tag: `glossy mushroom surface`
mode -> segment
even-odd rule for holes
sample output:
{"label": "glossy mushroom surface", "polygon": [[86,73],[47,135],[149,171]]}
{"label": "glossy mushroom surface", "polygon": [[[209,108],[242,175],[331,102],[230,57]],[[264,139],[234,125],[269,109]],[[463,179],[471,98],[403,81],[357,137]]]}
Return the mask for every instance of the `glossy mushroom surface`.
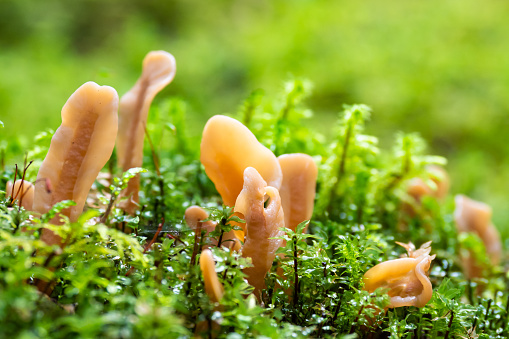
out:
{"label": "glossy mushroom surface", "polygon": [[211,179],[226,205],[234,206],[237,198],[243,188],[244,176],[244,170],[248,167],[255,168],[268,185],[279,189],[282,182],[282,172],[278,161],[273,153],[259,142],[250,130],[237,120],[221,115],[216,115],[209,119],[204,128],[200,148],[200,159],[209,178]]}
{"label": "glossy mushroom surface", "polygon": [[285,218],[285,226],[295,231],[298,224],[306,220],[309,220],[313,214],[314,202],[316,191],[316,183],[318,172],[317,166],[311,157],[305,154],[295,153],[297,154],[287,154],[279,156],[278,159],[283,175],[283,180],[279,191]]}
{"label": "glossy mushroom surface", "polygon": [[219,281],[215,268],[215,264],[212,253],[209,249],[204,249],[201,254],[199,261],[200,267],[204,281],[205,291],[207,295],[208,295],[212,302],[219,302],[222,298],[224,293],[224,289],[222,285]]}
{"label": "glossy mushroom surface", "polygon": [[[155,96],[174,79],[176,71],[176,63],[174,58],[170,53],[163,51],[152,51],[143,59],[143,68],[141,76],[135,84],[127,93],[123,95],[120,101],[119,112],[119,130],[117,140],[117,153],[118,165],[125,171],[131,168],[142,166],[145,131],[150,106]],[[121,204],[122,208],[130,214],[134,214],[138,207],[140,179],[138,175],[129,181],[127,189],[123,192],[123,196],[128,198],[127,202]]]}
{"label": "glossy mushroom surface", "polygon": [[407,244],[397,243],[407,249],[408,253],[407,257],[383,262],[375,266],[366,272],[364,276],[364,289],[370,292],[374,292],[378,288],[387,288],[390,299],[389,308],[408,306],[422,307],[428,303],[432,296],[432,286],[428,276],[431,262],[435,257],[429,255],[431,248],[431,242],[426,242],[417,251],[412,243]]}
{"label": "glossy mushroom surface", "polygon": [[[88,193],[99,172],[104,166],[112,154],[118,127],[118,94],[111,86],[100,86],[93,82],[87,82],[76,90],[67,101],[62,110],[62,123],[53,136],[48,152],[39,170],[35,187],[33,209],[40,213],[47,213],[54,204],[64,200],[73,200],[76,205],[62,211],[61,214],[68,216],[71,221],[76,221],[83,210]],[[61,239],[45,228],[41,238],[49,244],[59,243]],[[58,223],[59,219],[57,215],[51,223]],[[47,182],[51,183],[51,190],[47,190]]]}
{"label": "glossy mushroom surface", "polygon": [[246,268],[244,271],[247,275],[247,279],[250,284],[255,287],[254,293],[257,298],[260,298],[260,292],[265,286],[265,275],[269,270],[275,258],[277,249],[281,247],[283,243],[283,239],[270,239],[276,237],[280,237],[285,234],[280,228],[284,226],[284,213],[281,204],[281,200],[277,189],[273,187],[268,186],[259,173],[253,167],[247,167],[244,173],[244,183],[243,188],[236,201],[235,207],[235,211],[242,214],[246,222],[246,233],[245,242],[242,248],[242,256],[252,258],[253,267]]}

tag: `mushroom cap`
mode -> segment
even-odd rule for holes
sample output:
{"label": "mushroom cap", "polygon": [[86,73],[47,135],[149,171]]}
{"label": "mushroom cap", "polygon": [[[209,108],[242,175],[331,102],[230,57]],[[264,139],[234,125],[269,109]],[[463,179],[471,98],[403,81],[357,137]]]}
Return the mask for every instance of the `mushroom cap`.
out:
{"label": "mushroom cap", "polygon": [[431,262],[436,256],[429,256],[431,242],[426,242],[417,251],[412,243],[406,244],[398,243],[407,249],[409,257],[385,261],[375,266],[366,272],[363,278],[365,291],[373,292],[379,288],[387,288],[390,299],[389,307],[413,306],[422,307],[432,298],[432,286],[428,274]]}
{"label": "mushroom cap", "polygon": [[255,168],[268,185],[279,189],[282,182],[282,172],[278,161],[273,153],[259,142],[250,130],[237,120],[223,115],[216,115],[209,119],[204,128],[200,148],[201,152],[200,159],[209,178],[211,179],[226,205],[233,206],[243,187],[244,171],[247,167]]}

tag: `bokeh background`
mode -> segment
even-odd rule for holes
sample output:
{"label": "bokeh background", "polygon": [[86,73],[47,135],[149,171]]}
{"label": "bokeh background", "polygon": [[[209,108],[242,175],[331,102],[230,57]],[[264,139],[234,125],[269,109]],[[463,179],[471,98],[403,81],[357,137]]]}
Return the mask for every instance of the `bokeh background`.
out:
{"label": "bokeh background", "polygon": [[[195,134],[199,133],[207,118],[214,114],[233,113],[253,89],[263,88],[269,96],[280,92],[283,82],[292,77],[304,77],[314,82],[314,89],[306,104],[316,113],[312,123],[326,135],[344,103],[365,103],[374,109],[368,132],[379,137],[383,148],[390,148],[396,131],[418,132],[428,141],[431,152],[448,158],[454,193],[462,192],[494,206],[494,221],[505,234],[509,226],[508,192],[509,166],[508,130],[509,126],[509,2],[497,0],[393,0],[389,2],[376,0],[358,1],[293,0],[283,1],[253,0],[219,0],[209,1],[187,0],[158,1],[152,0],[84,0],[62,1],[0,0],[0,119],[6,126],[0,130],[0,147],[17,141],[22,159],[23,148],[29,148],[36,133],[59,125],[61,107],[76,88],[88,80],[115,87],[121,96],[133,85],[140,73],[142,59],[149,50],[166,49],[176,57],[178,69],[174,82],[157,97],[177,96],[188,102],[188,115]],[[7,159],[9,166],[20,159]]]}

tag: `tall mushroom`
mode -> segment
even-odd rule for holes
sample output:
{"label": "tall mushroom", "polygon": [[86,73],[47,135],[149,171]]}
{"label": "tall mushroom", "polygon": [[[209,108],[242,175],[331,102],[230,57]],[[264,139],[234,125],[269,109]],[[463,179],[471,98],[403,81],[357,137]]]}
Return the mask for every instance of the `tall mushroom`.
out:
{"label": "tall mushroom", "polygon": [[298,154],[287,154],[279,156],[278,159],[283,175],[283,180],[279,192],[283,208],[285,219],[285,227],[295,230],[298,224],[311,218],[313,212],[316,187],[316,183],[318,171],[316,164],[309,155],[297,153]]}
{"label": "tall mushroom", "polygon": [[[111,86],[100,86],[93,82],[87,82],[76,90],[67,101],[61,112],[62,123],[53,136],[49,150],[39,170],[35,187],[33,209],[41,214],[48,212],[55,203],[65,200],[73,200],[77,205],[64,210],[62,214],[68,216],[71,221],[76,221],[83,210],[86,198],[91,187],[99,172],[111,156],[113,149],[118,126],[118,94]],[[44,229],[41,237],[47,244],[60,244],[61,239],[51,231]],[[47,190],[46,181],[51,183],[52,190]],[[52,223],[59,223],[59,217],[52,219]]]}
{"label": "tall mushroom", "polygon": [[242,249],[242,256],[251,258],[254,266],[245,269],[249,283],[255,288],[254,293],[256,297],[260,300],[260,292],[265,286],[265,275],[269,270],[275,258],[277,249],[282,246],[283,240],[273,238],[283,236],[284,232],[280,228],[284,227],[284,213],[281,204],[281,200],[277,189],[268,185],[256,169],[249,167],[244,170],[244,183],[243,188],[238,197],[235,204],[235,211],[240,213],[244,216],[247,231],[244,245]]}
{"label": "tall mushroom", "polygon": [[[463,195],[457,195],[455,198],[455,204],[454,219],[459,232],[471,232],[476,234],[483,242],[488,256],[493,265],[497,265],[500,261],[502,253],[502,246],[499,233],[491,221],[492,211],[491,207],[486,204],[469,198]],[[469,279],[482,276],[482,268],[472,253],[468,253],[463,259],[465,274]]]}
{"label": "tall mushroom", "polygon": [[[154,97],[167,85],[173,80],[176,70],[176,63],[174,58],[171,54],[164,51],[152,51],[143,59],[143,68],[141,76],[136,83],[127,93],[123,95],[120,101],[119,116],[119,131],[117,141],[117,151],[118,165],[125,171],[131,168],[142,167],[144,138],[149,109]],[[135,178],[131,179],[126,190],[123,192],[123,196],[129,198],[121,207],[132,216],[138,207],[140,178],[138,174]]]}

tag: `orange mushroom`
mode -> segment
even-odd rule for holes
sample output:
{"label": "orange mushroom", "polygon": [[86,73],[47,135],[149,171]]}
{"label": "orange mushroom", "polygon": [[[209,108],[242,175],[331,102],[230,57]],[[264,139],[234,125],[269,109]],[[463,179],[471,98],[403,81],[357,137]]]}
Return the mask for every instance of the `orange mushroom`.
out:
{"label": "orange mushroom", "polygon": [[14,184],[10,181],[7,182],[6,189],[6,195],[14,200],[18,200],[18,205],[21,205],[24,209],[29,211],[32,210],[34,195],[34,185],[30,182],[23,179],[18,179]]}
{"label": "orange mushroom", "polygon": [[[118,97],[117,92],[110,86],[100,86],[93,82],[87,82],[76,90],[67,101],[62,110],[62,123],[53,136],[49,150],[39,170],[35,187],[33,209],[41,214],[48,212],[55,203],[65,200],[73,200],[77,205],[64,210],[62,214],[68,216],[71,222],[76,221],[81,214],[89,191],[98,174],[112,154],[118,127]],[[48,244],[60,244],[61,239],[51,231],[43,229],[41,239]],[[47,190],[47,181],[51,182],[52,190]],[[59,217],[52,219],[52,223],[59,223]]]}
{"label": "orange mushroom", "polygon": [[287,154],[279,156],[278,159],[283,175],[283,179],[281,187],[279,191],[283,208],[285,219],[285,226],[295,231],[298,224],[311,218],[313,212],[316,189],[316,183],[318,171],[316,164],[309,155],[297,153],[299,154]]}
{"label": "orange mushroom", "polygon": [[[500,261],[502,253],[502,246],[500,236],[498,231],[491,221],[492,211],[491,207],[486,204],[469,198],[463,195],[456,195],[455,202],[456,207],[454,213],[454,219],[459,232],[472,232],[479,236],[485,246],[487,255],[488,255],[492,264],[497,265]],[[470,252],[467,257],[463,258],[465,274],[468,279],[482,276],[482,268]]]}
{"label": "orange mushroom", "polygon": [[408,306],[422,307],[428,303],[432,296],[432,286],[428,276],[431,262],[435,257],[429,255],[431,248],[431,241],[424,244],[417,250],[411,242],[408,244],[397,243],[405,248],[408,253],[407,257],[383,262],[373,267],[364,274],[364,289],[370,292],[374,292],[378,288],[387,288],[390,299],[389,308]]}
{"label": "orange mushroom", "polygon": [[447,194],[449,190],[450,182],[447,172],[443,168],[435,165],[433,165],[428,167],[428,173],[430,174],[430,178],[435,185],[435,187],[431,187],[420,178],[415,178],[410,181],[407,188],[407,193],[419,202],[423,196],[430,196],[434,197],[438,199],[443,199]]}
{"label": "orange mushroom", "polygon": [[205,289],[206,293],[209,297],[211,301],[215,303],[220,301],[224,294],[224,289],[222,285],[219,281],[215,268],[215,263],[213,258],[212,253],[209,249],[204,249],[201,254],[199,261],[201,271],[203,276]]}
{"label": "orange mushroom", "polygon": [[269,185],[277,189],[281,186],[282,178],[281,168],[274,154],[259,142],[251,131],[241,123],[235,119],[220,115],[216,115],[209,119],[204,128],[200,149],[200,159],[208,176],[212,181],[227,206],[234,206],[238,196],[243,188],[244,172],[247,167],[253,167]]}
{"label": "orange mushroom", "polygon": [[[145,129],[150,106],[155,96],[167,85],[173,80],[176,70],[176,63],[174,57],[170,54],[164,51],[152,51],[143,59],[143,70],[141,76],[136,83],[127,93],[123,95],[120,101],[119,116],[119,131],[117,141],[117,151],[118,165],[125,171],[131,168],[142,166]],[[133,215],[138,207],[139,198],[138,193],[139,191],[140,179],[138,175],[130,180],[127,188],[121,195],[129,199],[120,206],[129,214]]]}
{"label": "orange mushroom", "polygon": [[277,249],[281,247],[283,243],[283,239],[274,239],[272,238],[284,236],[284,232],[280,230],[284,225],[284,213],[281,204],[281,200],[277,189],[268,185],[256,169],[249,167],[244,170],[244,186],[237,199],[234,210],[242,214],[246,222],[246,239],[242,249],[242,256],[251,258],[253,266],[245,269],[244,271],[247,275],[247,280],[254,288],[254,294],[259,300],[261,291],[265,286],[265,276],[271,267],[276,255]]}

